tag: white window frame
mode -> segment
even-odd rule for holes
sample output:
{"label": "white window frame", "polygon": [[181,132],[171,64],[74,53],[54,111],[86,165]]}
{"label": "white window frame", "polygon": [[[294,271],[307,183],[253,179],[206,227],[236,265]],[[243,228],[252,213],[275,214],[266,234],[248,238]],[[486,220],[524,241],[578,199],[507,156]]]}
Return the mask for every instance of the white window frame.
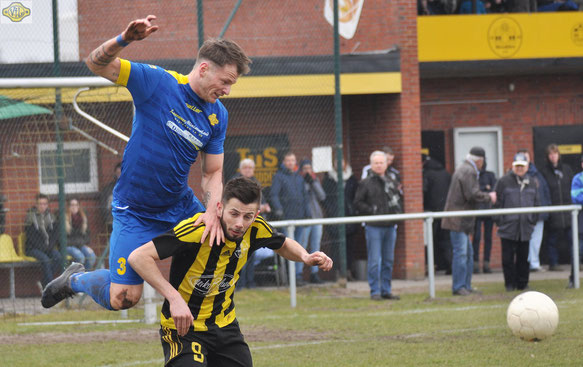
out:
{"label": "white window frame", "polygon": [[[502,135],[503,131],[501,126],[483,126],[479,127],[466,127],[454,128],[453,134],[454,152],[454,157],[465,157],[469,151],[460,152],[459,150],[461,145],[461,135],[470,133],[489,133],[493,132],[496,133],[497,147],[498,166],[496,168],[495,166],[497,178],[501,177],[505,174],[504,167],[503,144],[503,137]],[[457,167],[459,163],[456,158],[455,167]],[[494,167],[489,167],[492,172]],[[486,154],[486,159],[488,159],[488,154]]]}
{"label": "white window frame", "polygon": [[[69,194],[78,193],[83,193],[98,192],[98,180],[97,153],[96,144],[92,142],[83,141],[79,142],[63,142],[63,150],[89,149],[89,172],[90,178],[89,182],[79,182],[65,183],[65,193]],[[58,187],[58,183],[44,184],[42,182],[42,170],[41,153],[45,151],[57,151],[57,143],[39,143],[37,147],[38,173],[40,192],[47,194],[57,194],[59,189]]]}

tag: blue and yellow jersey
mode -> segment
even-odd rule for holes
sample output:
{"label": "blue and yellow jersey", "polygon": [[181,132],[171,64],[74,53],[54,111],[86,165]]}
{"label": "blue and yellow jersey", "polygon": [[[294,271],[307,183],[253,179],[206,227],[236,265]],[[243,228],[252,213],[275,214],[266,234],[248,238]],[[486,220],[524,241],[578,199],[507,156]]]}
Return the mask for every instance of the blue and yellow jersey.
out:
{"label": "blue and yellow jersey", "polygon": [[[210,154],[222,154],[228,120],[227,110],[220,101],[209,103],[198,97],[189,85],[187,76],[152,65],[136,63],[121,59],[120,74],[115,84],[127,87],[131,94],[136,109],[130,139],[125,149],[122,165],[122,174],[114,190],[114,199],[117,206],[127,207],[136,211],[160,213],[172,207],[188,194],[190,189],[187,184],[190,167],[195,161],[200,151]],[[157,218],[174,222],[176,218]]]}
{"label": "blue and yellow jersey", "polygon": [[[194,216],[181,222],[171,231],[152,240],[161,259],[172,256],[172,262],[170,272],[169,281],[179,292],[190,308],[194,319],[194,331],[205,331],[215,327],[223,327],[231,323],[235,318],[235,306],[233,299],[235,285],[239,278],[239,273],[250,255],[259,248],[264,247],[276,250],[282,247],[286,237],[272,228],[261,216],[257,217],[239,242],[227,241],[219,246],[209,246],[209,237],[201,245],[200,240],[204,230],[204,224],[194,228],[193,224],[201,213]],[[171,317],[168,300],[165,300],[161,312],[161,325],[175,330],[174,321]]]}

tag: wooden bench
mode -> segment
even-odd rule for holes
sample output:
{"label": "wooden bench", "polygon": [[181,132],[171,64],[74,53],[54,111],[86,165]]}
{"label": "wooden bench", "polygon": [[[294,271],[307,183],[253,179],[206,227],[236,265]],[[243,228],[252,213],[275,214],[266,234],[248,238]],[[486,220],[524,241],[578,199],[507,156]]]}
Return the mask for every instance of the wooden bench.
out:
{"label": "wooden bench", "polygon": [[4,268],[9,269],[9,284],[10,298],[15,300],[15,280],[14,269],[24,267],[37,267],[41,265],[32,257],[23,257],[17,254],[12,238],[6,234],[2,234],[0,237],[0,268]]}

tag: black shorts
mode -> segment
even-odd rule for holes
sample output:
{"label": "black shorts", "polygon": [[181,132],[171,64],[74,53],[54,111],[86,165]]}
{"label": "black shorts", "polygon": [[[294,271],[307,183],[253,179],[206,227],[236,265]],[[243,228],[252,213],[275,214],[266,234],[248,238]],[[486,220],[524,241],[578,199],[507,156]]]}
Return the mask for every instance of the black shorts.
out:
{"label": "black shorts", "polygon": [[165,358],[165,366],[172,367],[216,367],[220,366],[228,367],[232,366],[241,367],[252,367],[252,362],[251,353],[240,330],[237,320],[222,328],[217,328],[207,331],[195,332],[191,329],[185,336],[179,337],[176,330],[164,327],[160,329],[161,340]]}

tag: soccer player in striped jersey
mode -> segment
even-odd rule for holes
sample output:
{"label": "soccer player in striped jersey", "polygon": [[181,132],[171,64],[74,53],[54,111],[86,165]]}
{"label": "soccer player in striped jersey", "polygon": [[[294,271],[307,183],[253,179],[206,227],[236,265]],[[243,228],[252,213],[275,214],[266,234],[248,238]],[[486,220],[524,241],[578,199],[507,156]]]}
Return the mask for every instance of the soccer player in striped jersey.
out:
{"label": "soccer player in striped jersey", "polygon": [[[216,205],[226,240],[219,246],[209,246],[208,240],[201,240],[204,224],[193,226],[201,213],[183,221],[172,230],[132,252],[128,260],[132,267],[165,298],[161,313],[161,336],[165,357],[166,366],[252,366],[251,352],[241,333],[236,317],[233,297],[240,270],[254,251],[261,247],[271,248],[284,258],[328,271],[332,268],[333,262],[325,253],[318,251],[310,254],[297,242],[276,231],[258,214],[261,198],[261,186],[246,177],[238,177],[226,183],[221,201]],[[168,282],[162,275],[154,261],[172,256],[172,262]]]}
{"label": "soccer player in striped jersey", "polygon": [[120,35],[105,42],[94,50],[85,61],[92,72],[127,88],[131,93],[135,110],[131,136],[124,152],[120,177],[114,189],[112,206],[113,228],[110,240],[109,268],[85,273],[82,264],[74,263],[44,289],[41,301],[42,307],[49,308],[79,292],[89,294],[99,305],[111,310],[127,309],[136,304],[141,297],[143,281],[127,262],[128,255],[135,249],[171,229],[179,222],[205,209],[188,185],[189,169],[200,155],[202,162],[201,184],[206,211],[197,218],[196,224],[206,223],[203,239],[209,236],[211,244],[222,242],[223,234],[216,209],[221,196],[225,137],[229,114],[218,98],[228,94],[240,75],[247,73],[251,61],[237,44],[225,39],[207,40],[199,50],[196,62],[191,72],[187,76],[157,66],[133,62],[118,57],[121,51],[132,42],[142,40],[159,29],[151,23],[157,18],[151,15],[145,18],[132,21]]}

